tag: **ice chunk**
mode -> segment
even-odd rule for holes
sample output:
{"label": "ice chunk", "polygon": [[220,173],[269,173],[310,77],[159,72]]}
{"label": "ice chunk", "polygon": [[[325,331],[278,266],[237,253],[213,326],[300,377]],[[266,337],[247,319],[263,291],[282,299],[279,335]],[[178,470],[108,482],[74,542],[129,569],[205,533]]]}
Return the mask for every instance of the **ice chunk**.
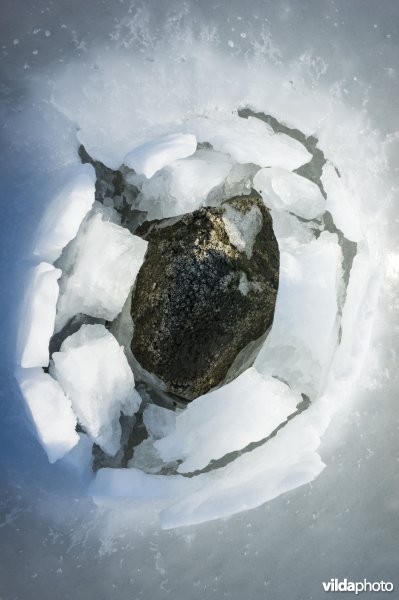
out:
{"label": "ice chunk", "polygon": [[259,506],[265,502],[314,479],[325,467],[317,451],[321,439],[306,411],[287,424],[274,438],[250,452],[245,453],[223,468],[191,477],[184,477],[180,475],[162,475],[148,474],[136,469],[102,469],[98,471],[89,492],[96,497],[128,498],[131,500],[155,502],[164,507],[160,515],[162,527],[167,529],[201,523],[224,517]]}
{"label": "ice chunk", "polygon": [[300,390],[312,397],[317,392],[324,372],[327,367],[337,340],[336,322],[337,316],[339,285],[341,273],[341,252],[336,235],[324,231],[317,239],[288,251],[282,251],[280,255],[280,277],[273,326],[254,364],[261,373],[273,375],[287,381],[290,386]]}
{"label": "ice chunk", "polygon": [[169,134],[141,145],[128,152],[124,160],[124,164],[133,169],[138,173],[143,174],[150,179],[155,173],[175,160],[188,157],[196,151],[197,145],[197,141],[195,136],[191,134]]}
{"label": "ice chunk", "polygon": [[325,163],[321,179],[327,195],[327,199],[326,208],[332,216],[335,224],[343,233],[346,238],[354,242],[358,242],[362,239],[362,235],[359,217],[356,213],[356,208],[354,204],[354,195],[351,196],[343,184],[335,169],[331,163]]}
{"label": "ice chunk", "polygon": [[[265,438],[291,414],[295,412],[297,404],[301,402],[301,396],[292,392],[287,385],[269,376],[263,376],[252,366],[231,382],[196,399],[177,417],[175,430],[154,444],[164,461],[183,460],[177,470],[182,473],[203,469],[213,459],[218,459],[235,450],[239,450],[251,443]],[[244,412],[246,416],[243,423]]]}
{"label": "ice chunk", "polygon": [[183,214],[197,209],[204,204],[208,194],[215,187],[223,183],[232,166],[231,159],[226,155],[210,150],[199,150],[193,155],[185,159],[175,161],[155,174],[152,178],[148,180],[141,176],[136,175],[128,179],[142,191],[139,200],[139,208],[148,212],[148,219],[164,218]]}
{"label": "ice chunk", "polygon": [[95,199],[95,170],[90,164],[76,166],[70,181],[60,192],[49,205],[40,224],[34,254],[51,262],[55,261],[61,254],[62,250],[76,235],[85,216],[91,208]]}
{"label": "ice chunk", "polygon": [[72,410],[70,401],[66,396],[58,382],[38,368],[20,369],[16,374],[17,379],[28,410],[29,415],[33,423],[37,436],[51,463],[61,458],[71,450],[79,441],[79,436],[75,429],[76,425],[76,418]]}
{"label": "ice chunk", "polygon": [[147,242],[138,237],[133,235],[126,229],[113,223],[104,221],[101,214],[94,214],[85,224],[63,258],[63,267],[64,273],[60,283],[60,295],[57,308],[56,331],[60,331],[72,316],[78,313],[82,313],[112,321],[121,311],[143,261],[147,246]]}
{"label": "ice chunk", "polygon": [[293,170],[310,161],[312,156],[301,143],[285,134],[279,133],[275,134],[269,125],[259,119],[251,117],[243,119],[235,115],[220,115],[217,120],[211,120],[206,118],[189,121],[187,125],[196,135],[199,142],[209,142],[215,150],[229,154],[237,163],[252,163],[261,167],[282,167],[286,169]]}
{"label": "ice chunk", "polygon": [[122,349],[112,335],[103,325],[83,325],[78,332],[67,338],[63,343],[60,350],[52,356],[51,372],[58,381],[72,402],[73,409],[80,423],[94,441],[109,455],[114,455],[119,449],[121,430],[119,419],[121,411],[127,415],[132,415],[137,411],[141,400],[134,387],[134,378]]}
{"label": "ice chunk", "polygon": [[148,404],[143,413],[143,422],[150,436],[156,439],[166,436],[174,430],[177,413],[180,414],[180,410],[172,411],[154,404]]}
{"label": "ice chunk", "polygon": [[53,333],[56,314],[56,306],[59,293],[59,289],[57,281],[61,275],[61,270],[55,268],[50,264],[43,262],[33,268],[30,277],[30,281],[21,311],[20,318],[17,361],[25,368],[47,366],[49,362],[49,342]]}
{"label": "ice chunk", "polygon": [[318,186],[306,178],[281,168],[262,168],[255,176],[253,182],[254,188],[261,194],[264,201],[267,206],[275,210],[285,210],[293,213],[305,219],[314,219],[322,215],[325,209],[325,200]]}
{"label": "ice chunk", "polygon": [[245,252],[249,260],[252,256],[253,246],[256,238],[262,227],[263,219],[260,209],[256,206],[252,206],[251,209],[244,213],[227,204],[224,207],[225,211],[222,217],[226,232],[229,238],[231,244],[235,246],[240,252]]}

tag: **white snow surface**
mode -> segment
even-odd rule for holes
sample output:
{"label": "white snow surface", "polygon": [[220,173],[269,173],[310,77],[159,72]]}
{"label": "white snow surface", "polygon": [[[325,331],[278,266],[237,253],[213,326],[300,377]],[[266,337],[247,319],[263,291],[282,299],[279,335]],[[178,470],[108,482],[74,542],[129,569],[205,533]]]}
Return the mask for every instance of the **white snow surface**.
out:
{"label": "white snow surface", "polygon": [[34,250],[34,254],[53,263],[61,254],[62,250],[76,235],[83,219],[93,205],[95,198],[95,172],[93,167],[88,164],[74,166],[69,181],[49,204],[44,214],[38,229],[36,242]]}
{"label": "white snow surface", "polygon": [[17,361],[23,368],[44,367],[49,365],[49,342],[54,330],[54,326],[56,315],[56,306],[59,293],[58,280],[61,275],[61,270],[48,263],[43,262],[32,268],[29,276],[30,280],[20,313],[19,338],[17,357]]}
{"label": "white snow surface", "polygon": [[325,200],[318,186],[306,178],[279,167],[261,169],[254,177],[253,184],[254,188],[260,193],[266,205],[270,208],[276,210],[285,210],[305,219],[314,219],[321,216],[325,209]]}
{"label": "white snow surface", "polygon": [[[164,461],[183,460],[177,469],[180,474],[204,469],[211,460],[216,460],[233,451],[242,449],[250,443],[255,442],[267,437],[290,415],[295,412],[297,404],[301,403],[301,395],[290,390],[287,385],[269,376],[263,376],[252,366],[230,383],[195,399],[176,419],[175,430],[153,444]],[[245,413],[245,422],[242,421]]]}
{"label": "white snow surface", "polygon": [[191,134],[174,133],[149,141],[134,148],[124,157],[124,164],[133,169],[138,173],[150,178],[158,171],[172,162],[178,159],[185,158],[191,155],[196,151],[197,145],[197,141],[195,136]]}
{"label": "white snow surface", "polygon": [[120,413],[132,415],[138,410],[141,400],[134,386],[134,378],[122,348],[104,326],[99,325],[84,325],[74,334],[70,336],[62,343],[60,351],[53,354],[50,370],[72,402],[73,409],[80,423],[94,442],[110,455],[114,455],[119,449],[121,430],[119,421]]}
{"label": "white snow surface", "polygon": [[79,312],[95,317],[112,320],[120,313],[144,259],[148,243],[137,236],[132,235],[127,229],[105,220],[103,215],[95,212],[82,225],[77,236],[62,257],[63,276],[60,282],[60,298],[57,306],[56,331],[60,331],[70,318]]}
{"label": "white snow surface", "polygon": [[16,373],[18,383],[38,439],[46,453],[50,462],[53,463],[63,457],[79,443],[79,436],[75,429],[77,421],[71,406],[71,402],[62,389],[58,382],[40,368],[33,368],[29,369],[19,369]]}

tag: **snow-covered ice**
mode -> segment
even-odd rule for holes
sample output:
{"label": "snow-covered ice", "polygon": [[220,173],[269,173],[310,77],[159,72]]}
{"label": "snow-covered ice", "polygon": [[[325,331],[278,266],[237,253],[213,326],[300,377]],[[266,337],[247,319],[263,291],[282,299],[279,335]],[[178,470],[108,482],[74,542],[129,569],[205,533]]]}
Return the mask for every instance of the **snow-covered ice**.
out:
{"label": "snow-covered ice", "polygon": [[71,402],[62,389],[58,382],[40,368],[19,369],[16,373],[18,383],[38,439],[43,448],[46,452],[50,463],[54,463],[74,448],[79,441],[79,436],[75,429],[77,420],[71,406]]}
{"label": "snow-covered ice", "polygon": [[325,209],[325,200],[318,186],[306,178],[282,168],[277,167],[262,169],[256,173],[253,182],[254,188],[260,193],[266,205],[270,208],[276,210],[285,210],[305,219],[314,219],[321,216]]}
{"label": "snow-covered ice", "polygon": [[253,367],[248,369],[233,381],[196,399],[176,418],[175,430],[155,443],[155,447],[165,461],[182,460],[177,471],[183,473],[203,469],[212,460],[218,459],[233,451],[242,449],[250,443],[267,437],[296,410],[296,406],[301,402],[301,396],[291,391],[287,385],[269,376],[263,376]]}
{"label": "snow-covered ice", "polygon": [[112,320],[120,313],[144,259],[148,243],[140,238],[131,234],[128,230],[118,225],[104,220],[101,214],[95,213],[83,223],[77,236],[62,258],[63,275],[60,281],[60,295],[57,308],[56,331],[60,331],[70,318],[79,312],[95,317]]}
{"label": "snow-covered ice", "polygon": [[197,145],[197,141],[195,136],[191,134],[174,133],[152,140],[132,149],[125,157],[124,164],[133,169],[140,174],[144,174],[147,178],[151,178],[155,173],[175,160],[188,157],[196,151]]}
{"label": "snow-covered ice", "polygon": [[61,270],[48,263],[42,262],[31,270],[30,279],[20,313],[19,337],[18,344],[17,360],[23,368],[42,367],[48,366],[49,361],[49,342],[54,330],[54,326],[56,315],[56,306],[59,293],[58,280],[61,275]]}
{"label": "snow-covered ice", "polygon": [[68,337],[63,343],[59,352],[53,354],[50,370],[72,402],[73,409],[80,423],[94,441],[109,455],[113,455],[118,451],[121,433],[119,419],[121,411],[127,415],[132,415],[138,410],[141,400],[134,386],[134,378],[123,351],[111,333],[103,326],[99,325],[83,325],[78,332]]}
{"label": "snow-covered ice", "polygon": [[53,263],[61,254],[62,250],[77,234],[79,227],[85,216],[92,206],[95,199],[95,170],[90,164],[75,166],[69,176],[70,180],[50,203],[45,212],[38,230],[34,254]]}

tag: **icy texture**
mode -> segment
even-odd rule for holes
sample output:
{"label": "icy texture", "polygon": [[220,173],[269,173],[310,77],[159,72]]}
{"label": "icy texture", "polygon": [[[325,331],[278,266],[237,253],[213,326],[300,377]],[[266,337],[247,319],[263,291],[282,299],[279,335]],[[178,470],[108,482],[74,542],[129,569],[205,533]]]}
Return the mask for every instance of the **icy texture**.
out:
{"label": "icy texture", "polygon": [[61,254],[62,250],[77,234],[79,227],[85,216],[92,206],[95,198],[95,170],[90,164],[76,166],[69,182],[51,202],[46,211],[39,227],[34,254],[53,263]]}
{"label": "icy texture", "polygon": [[355,193],[350,194],[331,163],[326,163],[323,168],[321,180],[327,194],[326,209],[330,212],[337,227],[342,231],[346,238],[354,242],[359,242],[362,238],[361,227],[359,217],[355,205]]}
{"label": "icy texture", "polygon": [[253,248],[256,238],[262,227],[263,220],[261,212],[257,206],[253,206],[245,213],[235,209],[232,206],[226,205],[224,207],[225,211],[222,217],[226,232],[229,238],[231,244],[235,246],[240,252],[245,252],[248,258],[251,259]]}
{"label": "icy texture", "polygon": [[[183,460],[177,471],[183,473],[204,469],[212,459],[218,459],[233,451],[242,449],[250,443],[265,438],[291,414],[295,412],[297,404],[301,401],[300,395],[292,392],[287,385],[269,376],[263,376],[254,368],[249,368],[236,379],[224,386],[196,399],[177,417],[174,431],[154,444],[164,461]],[[245,424],[242,420],[245,413]]]}
{"label": "icy texture", "polygon": [[71,400],[73,409],[80,423],[94,441],[109,455],[113,455],[118,451],[121,433],[119,421],[120,414],[133,415],[140,406],[140,398],[134,387],[134,378],[122,349],[112,335],[101,325],[83,325],[78,332],[68,337],[63,343],[59,352],[54,353],[52,357],[51,373],[58,380],[65,392]]}
{"label": "icy texture", "polygon": [[280,279],[273,325],[270,333],[255,362],[256,368],[262,373],[276,376],[287,382],[290,386],[302,391],[312,397],[319,391],[321,380],[329,364],[337,337],[336,324],[338,303],[339,281],[341,274],[341,252],[336,235],[324,231],[317,240],[280,253]]}
{"label": "icy texture", "polygon": [[318,186],[309,180],[301,176],[281,168],[264,168],[256,174],[253,181],[254,188],[261,194],[264,201],[267,206],[275,210],[285,210],[293,213],[305,219],[313,219],[319,217],[325,211],[325,200]]}
{"label": "icy texture", "polygon": [[140,500],[163,502],[163,509],[160,516],[162,526],[166,529],[200,523],[228,516],[235,513],[255,507],[287,491],[312,480],[323,470],[324,465],[316,451],[320,442],[319,436],[312,424],[307,423],[304,413],[293,420],[268,442],[249,453],[244,454],[224,468],[190,478],[146,474],[136,469],[121,470],[103,469],[98,471],[89,491],[96,497],[107,496]]}
{"label": "icy texture", "polygon": [[196,151],[197,145],[197,141],[195,136],[190,134],[180,134],[167,135],[143,144],[130,151],[125,157],[124,164],[133,169],[140,174],[144,174],[147,178],[151,178],[155,173],[175,160],[188,157]]}
{"label": "icy texture", "polygon": [[72,316],[78,313],[83,313],[95,317],[112,320],[120,313],[144,259],[147,246],[147,242],[138,237],[131,234],[128,230],[110,222],[104,221],[102,214],[95,214],[85,222],[76,238],[63,259],[63,267],[64,273],[60,283],[60,296],[57,308],[56,328],[59,332]]}
{"label": "icy texture", "polygon": [[49,362],[49,342],[53,333],[56,314],[56,306],[59,293],[59,289],[57,281],[61,275],[61,270],[55,268],[50,264],[43,262],[32,269],[30,276],[30,281],[20,314],[18,362],[25,368],[47,366]]}
{"label": "icy texture", "polygon": [[311,160],[311,155],[301,143],[282,133],[274,134],[270,126],[260,120],[253,118],[243,119],[235,115],[221,115],[216,120],[206,119],[195,119],[187,122],[187,127],[196,134],[198,141],[203,142],[209,142],[215,150],[229,154],[237,163],[252,163],[261,167],[283,167],[290,170],[298,168]]}
{"label": "icy texture", "polygon": [[142,190],[139,200],[139,208],[148,212],[148,219],[164,218],[178,215],[196,210],[205,203],[207,196],[212,189],[222,183],[228,174],[232,166],[231,160],[226,155],[208,150],[200,150],[186,159],[177,160],[158,172],[150,180],[134,176],[128,179]]}
{"label": "icy texture", "polygon": [[38,440],[47,454],[49,460],[52,464],[69,452],[79,441],[79,436],[75,430],[76,424],[76,417],[72,410],[70,401],[66,396],[58,382],[38,368],[22,369],[17,371],[16,376],[31,419],[35,429]]}

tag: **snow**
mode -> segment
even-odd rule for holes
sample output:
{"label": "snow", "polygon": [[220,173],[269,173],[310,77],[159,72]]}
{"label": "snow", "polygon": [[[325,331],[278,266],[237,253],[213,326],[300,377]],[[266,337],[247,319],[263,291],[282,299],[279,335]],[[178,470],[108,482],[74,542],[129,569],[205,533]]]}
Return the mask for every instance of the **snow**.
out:
{"label": "snow", "polygon": [[228,156],[211,150],[199,150],[186,159],[176,160],[158,172],[150,179],[136,176],[130,177],[129,181],[137,186],[141,191],[138,207],[148,212],[147,219],[153,219],[171,217],[193,211],[205,204],[208,195],[212,189],[222,184],[232,167],[232,163]]}
{"label": "snow", "polygon": [[132,234],[125,228],[104,220],[103,215],[94,213],[83,225],[74,241],[63,256],[63,276],[60,282],[60,296],[57,308],[56,331],[60,331],[70,318],[79,312],[95,317],[112,320],[120,313],[144,259],[147,246],[147,242]]}
{"label": "snow", "polygon": [[337,319],[339,288],[342,255],[336,234],[323,231],[318,238],[306,244],[299,245],[291,250],[282,250],[280,256],[280,278],[273,324],[270,332],[254,363],[256,367],[261,373],[273,375],[287,382],[290,386],[300,390],[312,398],[318,392],[337,340]]}
{"label": "snow", "polygon": [[60,351],[53,354],[50,369],[51,373],[58,381],[72,402],[73,409],[81,425],[92,439],[96,443],[109,455],[113,455],[118,451],[121,433],[119,421],[120,413],[132,415],[138,410],[141,400],[134,387],[134,378],[122,349],[112,335],[103,325],[83,325],[76,333],[70,336],[62,343]]}
{"label": "snow", "polygon": [[225,211],[222,217],[226,232],[231,244],[235,246],[240,252],[245,252],[248,259],[251,259],[253,248],[256,238],[262,227],[263,219],[260,209],[256,206],[252,206],[248,211],[244,213],[225,203],[224,207]]}
{"label": "snow", "polygon": [[325,200],[318,186],[314,183],[304,177],[281,168],[276,167],[261,169],[255,176],[253,182],[254,188],[260,193],[266,205],[270,208],[276,210],[285,210],[305,219],[314,219],[321,216],[325,209]]}
{"label": "snow", "polygon": [[230,155],[233,160],[243,164],[252,163],[261,167],[283,167],[290,170],[296,169],[311,160],[311,155],[300,142],[282,133],[274,133],[270,126],[258,119],[251,117],[243,119],[234,114],[229,115],[219,114],[216,119],[202,118],[189,120],[186,126],[195,133],[199,142],[207,142],[211,144],[213,149]]}
{"label": "snow", "polygon": [[[301,402],[301,396],[292,392],[287,385],[269,376],[263,376],[253,367],[248,369],[233,381],[196,399],[176,419],[175,430],[155,443],[155,447],[164,461],[182,460],[177,472],[184,473],[204,469],[211,460],[216,460],[233,451],[245,448],[249,443],[258,441],[268,436],[290,415],[295,412],[297,404]],[[244,425],[243,420],[244,412],[246,416]]]}
{"label": "snow", "polygon": [[38,229],[36,244],[34,250],[34,254],[53,263],[61,254],[62,250],[77,234],[79,227],[85,216],[92,206],[95,198],[95,170],[90,164],[75,166],[69,176],[70,180],[50,203],[47,208]]}
{"label": "snow", "polygon": [[125,157],[124,164],[133,169],[140,174],[144,174],[146,178],[151,178],[155,173],[175,160],[188,157],[194,153],[197,147],[197,141],[195,136],[190,134],[174,133],[150,141],[132,149]]}
{"label": "snow", "polygon": [[47,454],[49,461],[53,463],[63,457],[76,446],[79,441],[79,436],[75,430],[76,418],[72,410],[70,401],[64,393],[60,385],[49,375],[45,373],[39,367],[29,369],[19,369],[16,374],[18,383],[29,415],[34,426],[38,440]]}
{"label": "snow", "polygon": [[20,313],[19,338],[17,361],[25,368],[47,366],[49,362],[49,342],[53,333],[56,314],[56,306],[59,293],[58,280],[61,275],[61,270],[55,268],[50,264],[43,262],[31,269],[29,276],[30,279]]}

